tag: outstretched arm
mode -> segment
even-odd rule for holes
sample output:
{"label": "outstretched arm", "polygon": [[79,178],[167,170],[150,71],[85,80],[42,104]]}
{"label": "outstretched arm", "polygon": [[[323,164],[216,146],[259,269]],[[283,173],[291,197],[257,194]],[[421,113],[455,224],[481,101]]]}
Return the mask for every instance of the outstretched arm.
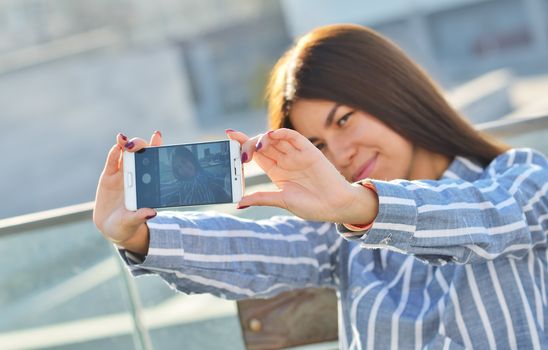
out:
{"label": "outstretched arm", "polygon": [[306,221],[293,217],[277,217],[266,220],[254,221],[241,219],[233,216],[214,212],[161,212],[158,216],[148,222],[150,233],[150,244],[147,257],[139,257],[123,250],[119,251],[134,275],[151,274],[158,275],[177,290],[187,293],[208,293],[232,299],[239,299],[253,297],[268,297],[284,291],[307,287],[335,287],[338,262],[339,247],[343,240],[336,232],[333,224]]}
{"label": "outstretched arm", "polygon": [[[293,130],[280,129],[244,142],[243,151],[253,155],[266,173],[278,187],[278,192],[260,192],[248,195],[242,199],[241,205],[271,205],[285,208],[300,217],[323,221],[356,224],[366,224],[373,221],[372,227],[355,234],[364,248],[383,248],[414,255],[434,263],[452,262],[463,263],[491,260],[503,255],[520,258],[535,247],[546,246],[546,232],[548,225],[548,205],[546,198],[548,171],[548,162],[543,155],[532,150],[514,150],[498,157],[489,166],[488,175],[474,182],[454,179],[409,181],[405,180],[382,181],[370,179],[378,194],[365,188],[351,186],[307,139]],[[345,232],[345,228],[340,225],[340,231]]]}

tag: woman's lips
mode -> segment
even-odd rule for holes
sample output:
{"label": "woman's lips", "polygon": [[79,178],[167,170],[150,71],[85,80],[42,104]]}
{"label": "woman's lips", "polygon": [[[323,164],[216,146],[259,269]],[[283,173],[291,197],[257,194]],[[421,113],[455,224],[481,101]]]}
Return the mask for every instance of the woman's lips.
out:
{"label": "woman's lips", "polygon": [[376,153],[373,157],[366,162],[357,172],[354,176],[353,179],[354,182],[357,181],[367,178],[372,172],[376,164],[378,153]]}

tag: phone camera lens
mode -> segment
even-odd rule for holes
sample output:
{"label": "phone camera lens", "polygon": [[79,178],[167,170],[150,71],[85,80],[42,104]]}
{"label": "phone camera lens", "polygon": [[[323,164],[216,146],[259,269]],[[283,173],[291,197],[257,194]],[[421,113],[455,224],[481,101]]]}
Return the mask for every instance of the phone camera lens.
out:
{"label": "phone camera lens", "polygon": [[145,173],[142,177],[142,182],[145,184],[149,184],[151,182],[152,178],[150,174],[149,173]]}

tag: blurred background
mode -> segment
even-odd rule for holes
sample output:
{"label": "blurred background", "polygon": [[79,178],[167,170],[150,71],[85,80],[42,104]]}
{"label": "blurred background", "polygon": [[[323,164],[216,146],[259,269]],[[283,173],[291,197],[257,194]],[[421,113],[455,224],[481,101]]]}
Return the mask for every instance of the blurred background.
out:
{"label": "blurred background", "polygon": [[[93,200],[96,183],[106,155],[118,132],[148,138],[154,130],[161,130],[167,143],[175,143],[224,138],[224,128],[238,129],[253,134],[266,130],[263,92],[268,72],[280,54],[297,38],[316,26],[340,22],[350,22],[370,26],[391,38],[424,67],[448,92],[499,67],[508,69],[494,77],[510,88],[508,101],[486,104],[488,108],[497,108],[478,122],[501,117],[525,106],[547,100],[548,46],[548,0],[392,0],[388,2],[353,0],[338,2],[306,0],[295,1],[215,0],[95,0],[2,0],[0,4],[0,127],[3,133],[0,143],[3,155],[0,195],[11,200],[0,202],[0,219]],[[466,98],[458,94],[456,103],[466,104]]]}
{"label": "blurred background", "polygon": [[[90,220],[90,206],[105,158],[118,132],[148,139],[154,130],[161,130],[166,143],[192,142],[225,138],[224,129],[231,128],[254,134],[267,129],[263,92],[270,68],[295,39],[317,26],[345,22],[368,25],[394,40],[432,75],[445,91],[450,102],[477,125],[548,115],[548,0],[349,0],[336,2],[324,0],[156,0],[0,0],[0,144],[2,152],[0,193],[0,258],[4,270],[0,274],[0,348],[112,349],[147,348],[135,310],[145,309],[147,326],[156,349],[179,348],[191,349],[244,348],[234,304],[206,297],[183,298],[155,279],[139,279],[135,288],[125,277],[110,246],[102,240]],[[533,145],[546,152],[548,131],[545,120],[537,134],[520,134],[514,145]],[[255,218],[270,216],[274,211],[253,209],[241,215]],[[84,206],[39,215],[19,216],[72,205]],[[214,208],[231,213],[230,207]]]}

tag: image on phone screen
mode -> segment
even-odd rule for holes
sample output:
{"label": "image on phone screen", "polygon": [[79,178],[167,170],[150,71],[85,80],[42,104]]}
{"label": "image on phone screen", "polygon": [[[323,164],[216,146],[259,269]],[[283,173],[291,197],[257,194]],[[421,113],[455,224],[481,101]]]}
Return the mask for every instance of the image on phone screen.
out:
{"label": "image on phone screen", "polygon": [[229,141],[217,141],[195,144],[166,146],[146,148],[135,153],[136,200],[138,208],[146,207],[153,208],[185,206],[232,202],[232,193],[231,170]]}

